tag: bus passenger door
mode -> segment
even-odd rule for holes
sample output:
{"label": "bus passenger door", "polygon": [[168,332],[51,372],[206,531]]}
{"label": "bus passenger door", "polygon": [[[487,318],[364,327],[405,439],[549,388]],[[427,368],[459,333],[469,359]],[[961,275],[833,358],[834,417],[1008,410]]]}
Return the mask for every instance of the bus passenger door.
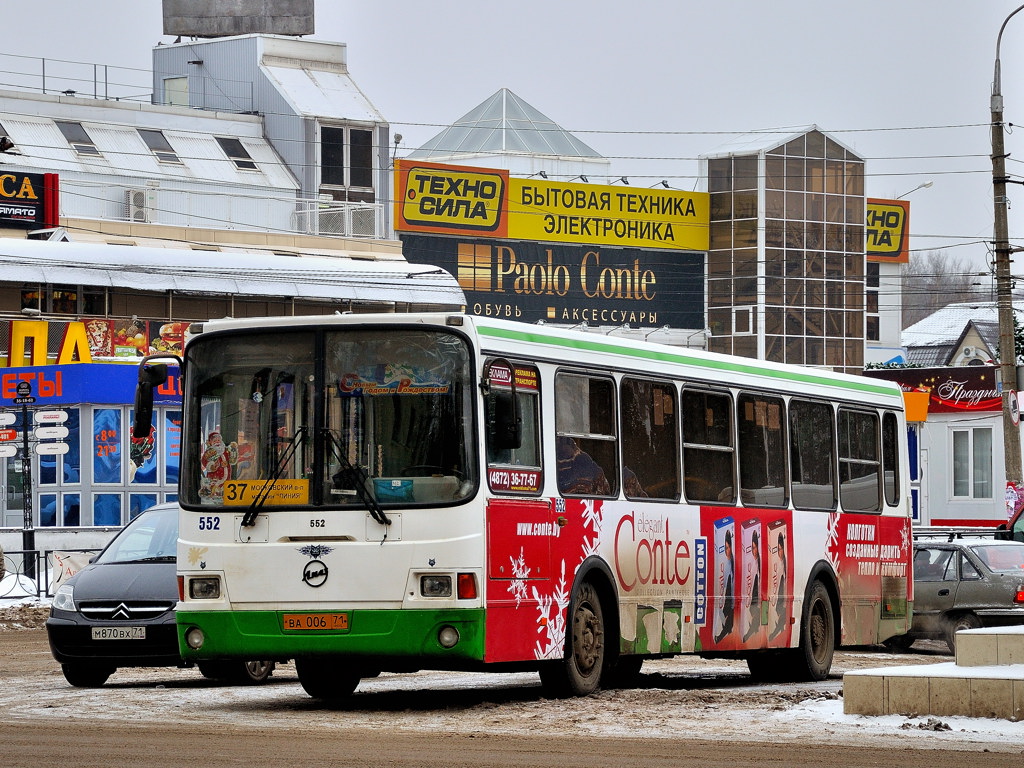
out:
{"label": "bus passenger door", "polygon": [[[486,625],[485,660],[489,662],[526,660],[543,657],[552,650],[541,639],[545,633],[540,629],[561,615],[561,607],[557,601],[544,596],[549,590],[543,585],[558,574],[552,574],[552,540],[559,536],[559,526],[550,499],[489,499],[486,510],[487,541],[486,548]],[[561,657],[563,649],[559,647],[557,657]]]}

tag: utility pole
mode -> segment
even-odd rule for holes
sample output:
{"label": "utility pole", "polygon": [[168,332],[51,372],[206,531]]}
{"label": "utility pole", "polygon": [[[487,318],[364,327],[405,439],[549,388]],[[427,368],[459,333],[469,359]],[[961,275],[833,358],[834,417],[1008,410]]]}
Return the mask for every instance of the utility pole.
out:
{"label": "utility pole", "polygon": [[999,52],[1003,32],[1010,19],[1024,8],[1023,4],[1009,14],[1000,28],[997,38],[992,91],[990,100],[994,215],[994,242],[999,338],[1000,373],[1002,392],[1005,471],[1008,492],[1011,484],[1020,489],[1022,484],[1021,447],[1018,423],[1019,415],[1016,399],[1016,355],[1010,269],[1011,253],[1008,231],[1008,201],[1006,193],[1007,178],[1005,165],[1006,157],[1004,144],[1003,106]]}

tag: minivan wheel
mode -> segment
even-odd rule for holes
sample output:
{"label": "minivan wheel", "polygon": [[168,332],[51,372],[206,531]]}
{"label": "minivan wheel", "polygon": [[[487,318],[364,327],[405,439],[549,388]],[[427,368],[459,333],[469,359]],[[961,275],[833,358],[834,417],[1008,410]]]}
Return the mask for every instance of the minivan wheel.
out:
{"label": "minivan wheel", "polygon": [[75,687],[92,688],[101,687],[116,669],[113,667],[82,663],[68,663],[61,665],[62,672],[68,683]]}

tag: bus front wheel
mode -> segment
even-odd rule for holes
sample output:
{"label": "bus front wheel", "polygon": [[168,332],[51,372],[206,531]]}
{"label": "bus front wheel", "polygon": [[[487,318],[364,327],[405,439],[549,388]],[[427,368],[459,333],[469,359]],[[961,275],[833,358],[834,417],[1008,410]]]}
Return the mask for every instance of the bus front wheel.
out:
{"label": "bus front wheel", "polygon": [[599,689],[606,660],[606,652],[603,611],[599,595],[592,583],[584,582],[578,588],[570,604],[566,631],[565,656],[562,661],[548,664],[540,670],[541,681],[547,691],[553,696],[583,696],[591,694]]}
{"label": "bus front wheel", "polygon": [[300,657],[295,659],[295,669],[301,685],[308,695],[314,698],[328,701],[344,699],[351,695],[359,684],[361,676],[352,669],[351,662],[327,657]]}

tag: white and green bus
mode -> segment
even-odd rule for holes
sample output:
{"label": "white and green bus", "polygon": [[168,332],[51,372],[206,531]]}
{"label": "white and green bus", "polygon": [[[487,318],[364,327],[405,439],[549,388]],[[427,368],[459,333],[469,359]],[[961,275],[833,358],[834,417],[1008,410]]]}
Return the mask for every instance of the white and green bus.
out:
{"label": "white and green bus", "polygon": [[[836,646],[876,643],[908,631],[912,599],[910,522],[903,399],[897,385],[862,377],[460,314],[347,315],[214,321],[194,325],[182,361],[183,422],[180,493],[178,629],[182,654],[190,661],[257,658],[294,659],[301,685],[312,696],[329,699],[350,695],[364,676],[421,669],[536,670],[551,693],[580,695],[635,677],[644,659],[688,653],[746,659],[753,675],[818,680],[828,674]],[[147,393],[167,372],[149,360],[141,366],[136,432],[147,431]]]}

